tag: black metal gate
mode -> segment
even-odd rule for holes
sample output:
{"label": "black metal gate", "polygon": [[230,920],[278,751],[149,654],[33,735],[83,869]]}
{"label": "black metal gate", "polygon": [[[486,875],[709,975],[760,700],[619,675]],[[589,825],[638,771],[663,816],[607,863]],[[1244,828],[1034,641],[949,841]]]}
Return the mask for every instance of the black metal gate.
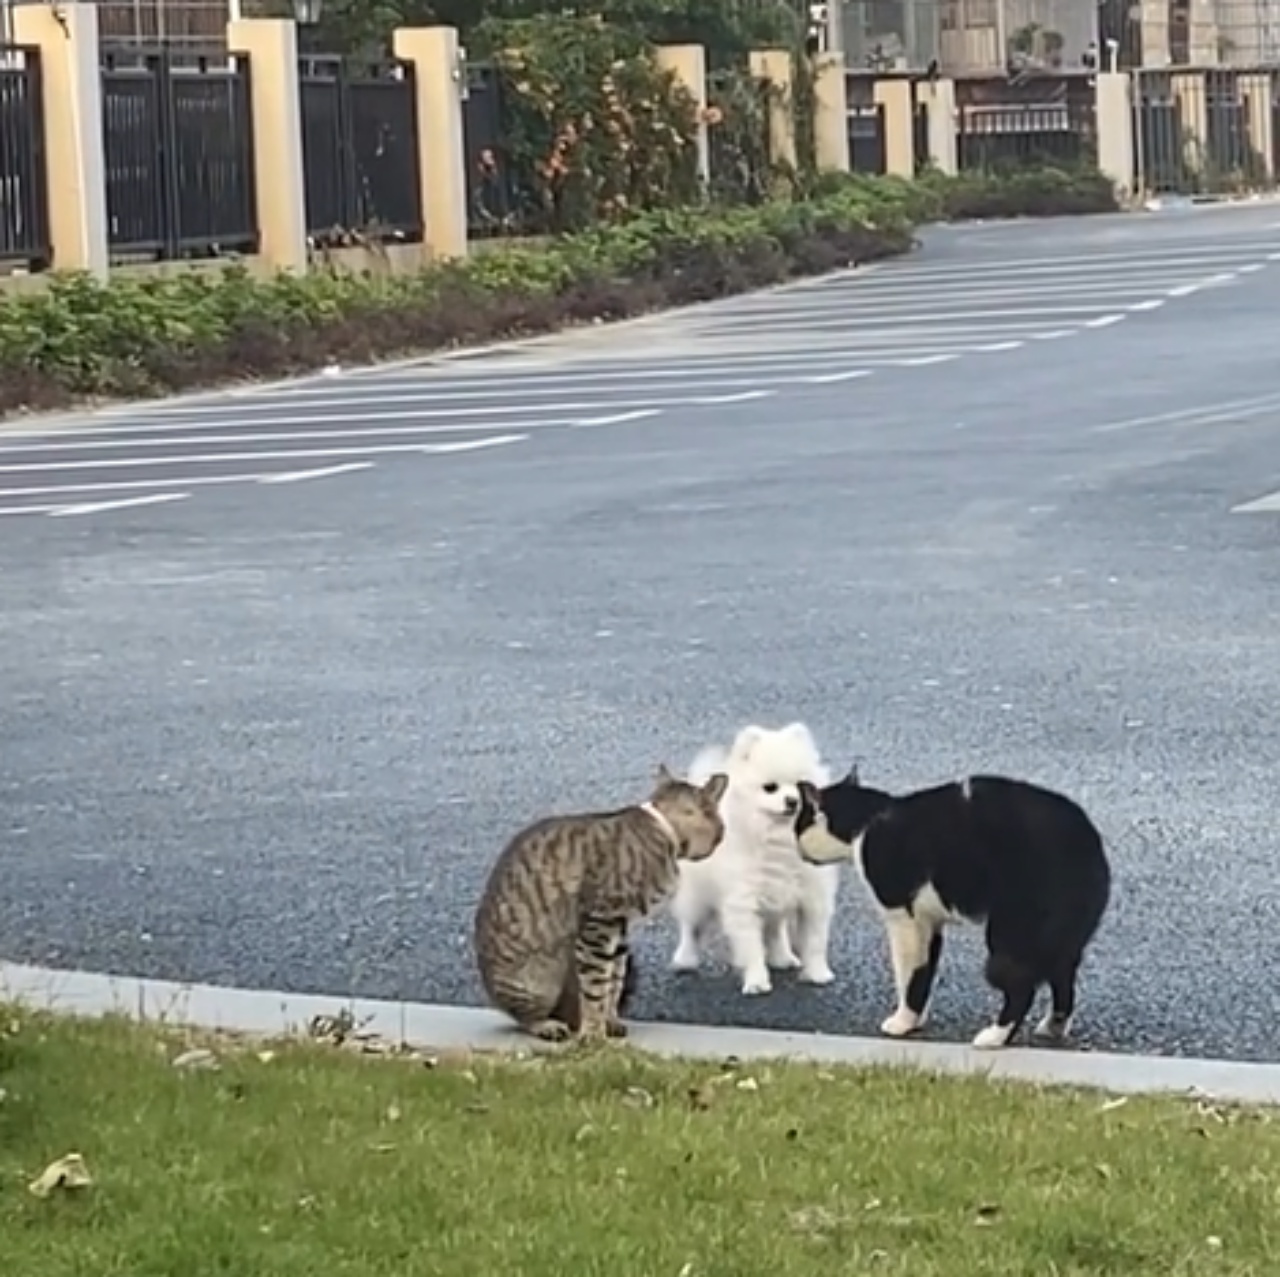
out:
{"label": "black metal gate", "polygon": [[0,42],[0,260],[24,262],[31,266],[47,266],[51,258],[48,212],[44,119],[39,56],[35,50],[7,48]]}
{"label": "black metal gate", "polygon": [[362,237],[416,242],[422,239],[424,224],[420,193],[420,162],[415,85],[412,66],[398,63],[353,64],[333,55],[308,56],[301,58],[299,82],[308,233],[319,242],[342,242],[356,232]]}
{"label": "black metal gate", "polygon": [[109,246],[115,255],[145,255],[164,260],[257,251],[259,240],[248,62],[221,51],[204,56],[187,56],[177,65],[168,49],[128,48],[104,50],[102,114]]}

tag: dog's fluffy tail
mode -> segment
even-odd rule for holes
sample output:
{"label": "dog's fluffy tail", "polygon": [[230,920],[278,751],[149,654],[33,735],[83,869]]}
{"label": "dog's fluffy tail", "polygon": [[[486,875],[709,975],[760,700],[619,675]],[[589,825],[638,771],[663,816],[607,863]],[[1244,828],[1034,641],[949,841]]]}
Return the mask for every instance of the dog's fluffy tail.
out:
{"label": "dog's fluffy tail", "polygon": [[700,750],[694,758],[688,770],[687,779],[692,785],[703,785],[714,773],[725,771],[730,752],[722,745],[709,745]]}

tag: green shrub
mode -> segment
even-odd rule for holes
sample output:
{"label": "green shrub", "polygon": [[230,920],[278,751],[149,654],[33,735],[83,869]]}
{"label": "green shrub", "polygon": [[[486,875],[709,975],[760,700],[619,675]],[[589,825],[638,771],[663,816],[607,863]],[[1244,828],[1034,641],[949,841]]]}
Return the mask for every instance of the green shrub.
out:
{"label": "green shrub", "polygon": [[148,277],[117,275],[105,287],[80,274],[53,278],[47,292],[0,300],[0,412],[64,405],[86,396],[133,397],[317,369],[332,361],[352,365],[397,355],[489,341],[705,300],[908,251],[917,224],[938,219],[1110,210],[1116,206],[1109,182],[1095,174],[1042,170],[999,179],[928,174],[919,181],[847,175],[823,176],[811,200],[770,200],[756,207],[657,209],[534,245],[516,243],[407,276],[353,274],[334,270],[260,280],[243,268]]}

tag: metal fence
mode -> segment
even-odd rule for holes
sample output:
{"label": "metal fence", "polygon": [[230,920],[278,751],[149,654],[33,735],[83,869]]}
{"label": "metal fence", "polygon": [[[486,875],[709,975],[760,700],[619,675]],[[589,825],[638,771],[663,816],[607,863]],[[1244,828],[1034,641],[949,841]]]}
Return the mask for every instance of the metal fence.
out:
{"label": "metal fence", "polygon": [[464,144],[469,235],[477,239],[519,233],[522,221],[520,186],[504,143],[502,80],[496,68],[481,64],[469,64],[463,100]]}
{"label": "metal fence", "polygon": [[1276,128],[1280,123],[1280,71],[1273,67],[1251,70],[1218,68],[1199,70],[1146,70],[1134,73],[1132,89],[1136,188],[1146,193],[1206,194],[1240,192],[1274,185],[1280,157]]}
{"label": "metal fence", "polygon": [[356,233],[364,237],[415,242],[423,235],[416,100],[412,67],[397,63],[352,64],[339,57],[323,55],[301,58],[299,84],[308,233],[319,242],[341,242]]}
{"label": "metal fence", "polygon": [[33,266],[48,266],[51,257],[47,199],[43,110],[39,56],[35,50],[13,49],[0,44],[0,261],[20,262]]}
{"label": "metal fence", "polygon": [[176,67],[167,49],[104,50],[102,114],[109,246],[115,255],[172,259],[257,251],[258,237],[248,62],[220,53]]}
{"label": "metal fence", "polygon": [[957,82],[957,159],[961,171],[998,171],[1044,162],[1075,167],[1097,161],[1096,100],[1092,76],[1040,76],[1021,83],[998,79]]}

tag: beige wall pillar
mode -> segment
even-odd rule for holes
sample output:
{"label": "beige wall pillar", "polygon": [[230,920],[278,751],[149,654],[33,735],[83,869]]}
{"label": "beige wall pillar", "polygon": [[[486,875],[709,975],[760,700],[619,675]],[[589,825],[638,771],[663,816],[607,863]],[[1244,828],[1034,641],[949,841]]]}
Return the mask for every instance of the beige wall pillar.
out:
{"label": "beige wall pillar", "polygon": [[96,5],[72,4],[57,7],[44,3],[23,3],[13,9],[13,32],[17,45],[35,48],[40,54],[51,247],[55,270],[84,270],[104,280],[108,272],[108,234],[103,137],[101,75]]}
{"label": "beige wall pillar", "polygon": [[257,214],[262,262],[272,270],[303,273],[308,269],[307,219],[296,27],[291,19],[264,18],[232,20],[227,26],[228,51],[245,56],[249,61]]}
{"label": "beige wall pillar", "polygon": [[420,200],[424,222],[424,244],[434,258],[460,258],[468,252],[467,179],[462,107],[465,65],[456,30],[452,27],[399,28],[393,32],[393,52],[398,59],[413,66],[415,82],[420,176]]}
{"label": "beige wall pillar", "polygon": [[768,102],[770,155],[773,162],[796,167],[797,157],[793,97],[792,64],[790,50],[770,50],[752,51],[749,56],[750,72],[769,86]]}
{"label": "beige wall pillar", "polygon": [[939,79],[935,81],[920,81],[917,85],[919,100],[926,106],[928,122],[929,157],[934,166],[944,174],[953,175],[958,172],[958,154],[955,85],[951,79]]}
{"label": "beige wall pillar", "polygon": [[710,153],[708,127],[705,117],[708,104],[706,54],[704,46],[698,44],[659,46],[656,52],[656,61],[659,68],[671,74],[694,98],[698,111],[698,128],[696,142],[698,150],[698,172],[702,181],[708,184],[710,180]]}
{"label": "beige wall pillar", "polygon": [[1119,200],[1126,202],[1135,188],[1134,122],[1130,91],[1130,76],[1126,73],[1099,73],[1096,77],[1096,120],[1099,170],[1114,183]]}
{"label": "beige wall pillar", "polygon": [[1189,56],[1191,65],[1201,67],[1219,64],[1219,40],[1220,32],[1216,18],[1215,0],[1190,0]]}
{"label": "beige wall pillar", "polygon": [[850,155],[848,129],[848,110],[845,63],[843,53],[822,53],[814,58],[815,90],[815,135],[817,168],[821,171],[850,172]]}
{"label": "beige wall pillar", "polygon": [[1251,146],[1257,157],[1257,170],[1246,175],[1255,179],[1271,179],[1275,177],[1272,102],[1272,72],[1262,71],[1239,75],[1239,89],[1246,106],[1249,140]]}
{"label": "beige wall pillar", "polygon": [[886,174],[910,178],[915,172],[913,101],[912,85],[908,79],[894,79],[876,80],[873,89],[873,102],[883,109],[886,167]]}

